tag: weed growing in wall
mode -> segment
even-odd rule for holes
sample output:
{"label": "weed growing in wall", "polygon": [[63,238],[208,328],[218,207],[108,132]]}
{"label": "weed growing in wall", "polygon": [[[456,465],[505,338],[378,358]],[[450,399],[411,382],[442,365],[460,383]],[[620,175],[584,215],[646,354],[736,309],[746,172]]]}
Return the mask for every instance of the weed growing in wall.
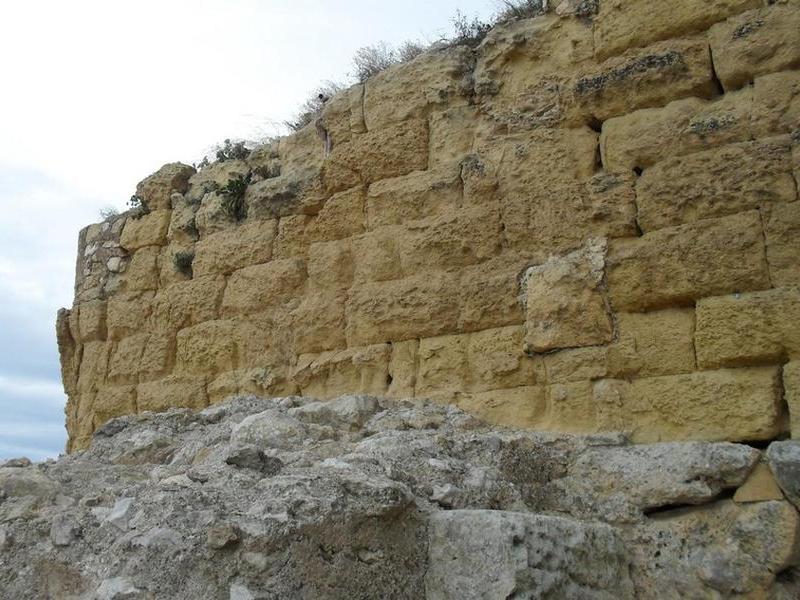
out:
{"label": "weed growing in wall", "polygon": [[192,251],[179,251],[173,255],[173,264],[176,271],[190,278],[193,276],[193,261],[196,254]]}
{"label": "weed growing in wall", "polygon": [[245,194],[251,179],[249,172],[246,176],[238,175],[229,179],[226,185],[220,188],[219,192],[222,196],[222,208],[231,220],[240,221],[245,219],[247,215],[247,209],[245,201]]}

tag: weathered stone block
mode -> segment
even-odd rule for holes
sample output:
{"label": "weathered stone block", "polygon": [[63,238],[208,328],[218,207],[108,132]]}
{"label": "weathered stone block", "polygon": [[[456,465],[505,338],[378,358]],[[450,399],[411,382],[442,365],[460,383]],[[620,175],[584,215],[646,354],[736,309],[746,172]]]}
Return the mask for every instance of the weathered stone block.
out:
{"label": "weathered stone block", "polygon": [[414,398],[417,375],[417,359],[419,347],[419,340],[408,340],[391,344],[391,356],[388,370],[389,382],[388,397],[397,398]]}
{"label": "weathered stone block", "polygon": [[578,76],[572,89],[579,110],[601,121],[639,109],[665,105],[671,101],[690,96],[712,98],[716,93],[708,45],[704,37],[685,40],[672,40],[655,44],[643,49],[633,49],[618,57],[612,58]]}
{"label": "weathered stone block", "polygon": [[778,363],[785,357],[800,358],[800,289],[789,288],[703,299],[697,303],[697,319],[696,344],[698,363],[701,368],[711,368],[719,366]]}
{"label": "weathered stone block", "polygon": [[715,71],[726,90],[735,89],[752,81],[755,76],[800,66],[800,43],[798,43],[798,30],[800,30],[800,14],[796,7],[776,5],[743,13],[711,27],[708,34],[714,62]]}
{"label": "weathered stone block", "polygon": [[321,242],[310,246],[308,257],[308,280],[310,289],[346,289],[352,285],[354,273],[354,263],[352,251],[352,244],[350,239],[329,242]]}
{"label": "weathered stone block", "polygon": [[195,375],[206,375],[217,374],[236,369],[238,365],[235,329],[235,322],[230,320],[219,320],[202,323],[182,330],[177,335],[177,368],[180,372]]}
{"label": "weathered stone block", "polygon": [[160,412],[175,408],[184,408],[201,409],[208,405],[204,378],[195,376],[172,376],[161,380],[137,385],[137,405],[139,412]]}
{"label": "weathered stone block", "polygon": [[79,339],[82,342],[97,341],[101,341],[105,339],[107,331],[106,323],[107,309],[107,302],[97,300],[83,303],[77,306]]}
{"label": "weathered stone block", "polygon": [[459,314],[458,297],[459,288],[457,275],[449,273],[420,275],[396,281],[366,284],[350,291],[346,306],[348,346],[356,346],[434,336],[456,329]]}
{"label": "weathered stone block", "polygon": [[790,430],[792,439],[800,439],[800,361],[793,361],[783,366],[783,384],[785,399],[788,405],[790,420]]}
{"label": "weathered stone block", "polygon": [[765,136],[783,133],[791,133],[800,127],[800,71],[789,71],[766,75],[756,78],[753,88],[752,130],[754,136]]}
{"label": "weathered stone block", "polygon": [[152,311],[151,302],[154,296],[153,292],[131,292],[127,293],[120,293],[110,298],[107,304],[107,317],[106,321],[108,337],[113,340],[119,340],[124,337],[139,333],[144,329]]}
{"label": "weathered stone block", "polygon": [[220,273],[227,274],[247,266],[268,262],[272,256],[272,247],[276,232],[276,221],[261,221],[242,224],[233,230],[219,232],[203,238],[197,244],[193,268],[195,276],[201,276]]}
{"label": "weathered stone block", "polygon": [[513,256],[500,257],[463,269],[461,273],[460,287],[457,291],[459,308],[458,330],[465,332],[475,331],[523,323],[525,319],[525,311],[520,295],[520,281],[530,261]]}
{"label": "weathered stone block", "polygon": [[619,380],[602,380],[594,383],[594,400],[600,428],[609,431],[628,431],[635,443],[650,443],[665,440],[748,441],[773,439],[787,430],[787,421],[782,406],[780,372],[778,366],[712,371],[642,379],[626,382]]}
{"label": "weathered stone block", "polygon": [[230,180],[246,176],[250,171],[250,167],[245,160],[226,160],[224,161],[216,161],[203,168],[188,179],[188,188],[183,192],[188,202],[198,203],[208,194],[214,192],[220,188],[226,186]]}
{"label": "weathered stone block", "polygon": [[308,248],[313,241],[309,242],[306,238],[306,230],[313,217],[306,215],[291,215],[280,219],[278,223],[276,236],[273,245],[273,258],[280,259],[294,257],[306,257]]}
{"label": "weathered stone block", "polygon": [[236,271],[229,278],[223,297],[221,308],[222,315],[247,314],[258,312],[273,306],[290,304],[302,295],[303,285],[306,279],[306,270],[304,262],[298,259],[284,259],[244,268]]}
{"label": "weathered stone block", "polygon": [[418,366],[415,397],[426,397],[436,393],[465,391],[468,386],[468,353],[469,335],[448,335],[419,340]]}
{"label": "weathered stone block", "polygon": [[149,337],[148,333],[141,333],[124,338],[115,344],[110,356],[108,372],[108,382],[116,384],[133,383],[137,383],[139,375],[141,359]]}
{"label": "weathered stone block", "polygon": [[530,268],[527,272],[523,284],[525,290],[526,306],[525,346],[526,352],[543,352],[556,349],[588,346],[610,342],[614,334],[613,324],[605,296],[604,283],[606,248],[606,240],[591,240],[586,247],[565,256],[551,259],[545,264]]}
{"label": "weathered stone block", "polygon": [[598,423],[595,404],[593,397],[593,383],[589,381],[573,381],[561,383],[551,384],[546,387],[547,407],[540,428],[546,430],[573,433],[592,433],[598,431]]}
{"label": "weathered stone block", "polygon": [[132,252],[147,246],[161,246],[166,243],[171,217],[171,210],[158,210],[136,218],[128,218],[122,231],[120,245],[125,249]]}
{"label": "weathered stone block", "polygon": [[646,45],[655,41],[706,29],[712,24],[749,9],[760,7],[762,3],[758,0],[683,0],[654,4],[646,0],[613,0],[600,2],[599,11],[594,23],[595,54],[600,58],[619,53],[629,48]]}
{"label": "weathered stone block", "polygon": [[385,395],[389,384],[388,377],[391,348],[386,344],[328,352],[317,355],[305,355],[300,357],[292,378],[305,396],[321,399],[330,399],[344,394],[361,393],[376,395]]}
{"label": "weathered stone block", "polygon": [[429,119],[430,136],[429,149],[429,163],[431,168],[447,165],[459,160],[470,152],[476,136],[476,130],[480,124],[479,112],[473,105],[451,107],[441,112],[434,112]]}
{"label": "weathered stone block", "polygon": [[89,342],[83,345],[83,349],[78,376],[77,385],[78,392],[83,393],[93,391],[105,383],[108,370],[108,362],[111,349],[111,343],[98,341],[94,342]]}
{"label": "weathered stone block", "polygon": [[364,221],[365,189],[359,186],[337,194],[330,198],[324,205],[317,216],[309,222],[306,232],[306,244],[318,241],[330,241],[345,238],[362,233],[364,229]]}
{"label": "weathered stone block", "polygon": [[638,221],[643,232],[707,218],[718,217],[745,211],[774,203],[790,202],[796,199],[797,191],[792,173],[791,156],[791,140],[788,135],[774,138],[725,146],[684,156],[669,158],[644,171],[636,186],[636,200],[639,208]]}
{"label": "weathered stone block", "polygon": [[328,192],[333,193],[364,184],[370,184],[380,180],[399,176],[427,168],[428,160],[428,129],[427,122],[419,119],[411,119],[384,128],[373,130],[355,136],[348,142],[336,145],[323,166],[323,178]]}
{"label": "weathered stone block", "polygon": [[697,98],[689,98],[675,101],[662,108],[641,109],[626,115],[610,119],[604,123],[600,141],[600,148],[604,169],[613,172],[647,168],[668,157],[687,154],[721,145],[750,139],[751,128],[752,90],[748,88],[724,95],[714,102],[707,102]]}
{"label": "weathered stone block", "polygon": [[137,185],[137,194],[151,211],[167,210],[171,208],[170,199],[174,191],[183,194],[188,190],[190,178],[196,173],[195,169],[187,165],[179,163],[171,163],[165,165],[155,173],[146,178]]}
{"label": "weathered stone block", "polygon": [[699,298],[733,292],[763,289],[770,287],[760,219],[757,210],[733,216],[658,230],[637,239],[612,241],[608,259],[608,278],[609,292],[614,309],[635,311],[680,304],[688,304]]}
{"label": "weathered stone block", "polygon": [[512,427],[537,428],[541,427],[546,410],[546,390],[544,386],[524,386],[515,388],[471,393],[459,394],[457,403],[460,408],[474,415],[487,423]]}
{"label": "weathered stone block", "polygon": [[271,219],[296,214],[316,214],[325,201],[327,197],[318,171],[314,170],[306,174],[298,175],[283,175],[256,182],[248,186],[244,200],[247,206],[247,214],[249,218],[262,219]]}
{"label": "weathered stone block", "polygon": [[547,354],[543,358],[546,375],[546,382],[550,384],[576,382],[599,379],[605,377],[608,372],[608,346],[592,346],[581,348],[573,348]]}
{"label": "weathered stone block", "polygon": [[133,255],[127,268],[121,278],[121,289],[130,292],[152,290],[156,290],[159,285],[160,267],[159,269],[160,248],[155,246],[149,246],[140,249]]}
{"label": "weathered stone block", "polygon": [[136,413],[136,387],[131,385],[124,386],[106,386],[99,389],[92,405],[92,409],[94,414],[94,427],[98,428],[111,419],[122,416],[131,415]]}
{"label": "weathered stone block", "polygon": [[321,123],[334,145],[351,140],[354,134],[365,132],[363,103],[365,88],[364,84],[357,84],[346,90],[336,93],[325,105],[320,118]]}
{"label": "weathered stone block", "polygon": [[403,242],[406,233],[402,226],[394,226],[380,227],[361,236],[353,238],[354,278],[356,282],[383,281],[402,278],[402,272],[400,262],[399,247]]}
{"label": "weathered stone block", "polygon": [[734,502],[741,503],[763,502],[772,500],[781,501],[786,500],[769,467],[766,463],[758,463],[749,477],[746,482],[737,489],[733,498]]}
{"label": "weathered stone block", "polygon": [[153,299],[153,322],[155,327],[164,330],[176,331],[204,321],[210,321],[217,318],[217,308],[220,302],[225,286],[225,279],[220,276],[206,276],[171,285],[159,291]]}
{"label": "weathered stone block", "polygon": [[222,374],[209,383],[207,390],[209,402],[215,404],[237,395],[254,395],[262,397],[277,397],[295,395],[300,391],[288,375],[288,369],[284,367],[263,367],[261,368],[241,369]]}
{"label": "weathered stone block", "polygon": [[373,184],[369,187],[366,203],[367,229],[388,225],[399,225],[409,221],[414,221],[432,217],[455,210],[459,205],[461,194],[460,164],[454,161],[428,171],[415,172],[405,176],[384,180]]}
{"label": "weathered stone block", "polygon": [[295,352],[299,354],[316,353],[345,347],[345,310],[346,296],[343,292],[329,291],[328,292],[311,294],[304,297],[301,303],[291,314],[294,337]]}
{"label": "weathered stone block", "polygon": [[800,285],[800,246],[798,242],[800,238],[800,201],[789,204],[776,205],[765,208],[762,212],[766,241],[767,261],[769,265],[770,278],[775,287],[796,286]]}

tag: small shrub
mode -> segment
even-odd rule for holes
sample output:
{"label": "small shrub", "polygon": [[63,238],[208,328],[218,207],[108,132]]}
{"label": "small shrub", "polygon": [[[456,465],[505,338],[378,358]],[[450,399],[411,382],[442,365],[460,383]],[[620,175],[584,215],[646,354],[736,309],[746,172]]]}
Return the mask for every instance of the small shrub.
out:
{"label": "small shrub", "polygon": [[396,52],[389,47],[384,41],[377,44],[360,48],[356,53],[353,60],[355,71],[354,75],[360,83],[364,83],[371,77],[398,62]]}
{"label": "small shrub", "polygon": [[473,17],[471,21],[465,14],[458,10],[452,20],[454,31],[454,37],[451,42],[455,45],[466,45],[473,48],[478,46],[492,28],[492,24],[487,22],[482,21],[477,17]]}
{"label": "small shrub", "polygon": [[426,50],[426,46],[414,41],[406,41],[398,48],[397,53],[398,61],[402,63],[409,62],[419,56]]}
{"label": "small shrub", "polygon": [[315,89],[307,100],[303,104],[295,117],[291,120],[284,123],[292,131],[299,131],[312,122],[319,116],[327,100],[342,90],[344,86],[332,81],[325,81],[319,87]]}
{"label": "small shrub", "polygon": [[180,273],[189,277],[193,277],[193,261],[196,254],[192,251],[179,251],[173,255],[173,262],[175,270]]}
{"label": "small shrub", "polygon": [[251,179],[251,174],[244,176],[238,175],[229,179],[228,183],[219,190],[222,197],[222,207],[226,214],[233,220],[240,221],[246,218],[247,214],[247,208],[244,199],[246,191]]}
{"label": "small shrub", "polygon": [[233,142],[229,139],[225,139],[223,146],[217,149],[216,154],[217,161],[223,162],[227,160],[244,160],[249,156],[250,152],[243,141]]}
{"label": "small shrub", "polygon": [[99,214],[102,221],[109,221],[119,216],[119,212],[116,208],[112,207],[105,207],[99,210]]}
{"label": "small shrub", "polygon": [[530,18],[543,14],[547,11],[547,0],[503,0],[501,9],[496,18],[496,23],[503,23],[515,20]]}
{"label": "small shrub", "polygon": [[149,214],[150,210],[145,200],[141,197],[135,194],[130,197],[127,203],[129,210],[131,210],[131,215],[135,220],[147,214]]}

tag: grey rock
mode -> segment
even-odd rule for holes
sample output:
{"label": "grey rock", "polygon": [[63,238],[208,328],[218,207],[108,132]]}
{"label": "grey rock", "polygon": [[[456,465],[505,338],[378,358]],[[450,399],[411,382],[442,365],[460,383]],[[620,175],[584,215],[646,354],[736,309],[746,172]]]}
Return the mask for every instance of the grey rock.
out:
{"label": "grey rock", "polygon": [[427,600],[518,598],[578,598],[615,600],[621,598],[634,598],[634,588],[629,576],[629,561],[623,543],[611,527],[603,524],[589,524],[565,518],[509,512],[467,510],[443,512],[434,515],[430,522],[429,568],[426,577]]}
{"label": "grey rock", "polygon": [[0,467],[9,468],[23,468],[30,467],[32,464],[31,460],[26,457],[19,458],[13,458],[0,463]]}
{"label": "grey rock", "polygon": [[140,590],[136,588],[128,578],[119,577],[103,580],[96,592],[95,596],[96,600],[133,600],[140,597]]}
{"label": "grey rock", "polygon": [[213,527],[208,530],[206,543],[210,548],[217,549],[221,549],[236,544],[240,539],[240,531],[237,526],[230,524],[221,524]]}
{"label": "grey rock", "polygon": [[283,466],[283,462],[278,458],[266,455],[262,450],[250,447],[236,448],[224,459],[227,464],[241,468],[249,469],[260,472],[266,476],[273,476],[280,472]]}
{"label": "grey rock", "polygon": [[55,546],[69,546],[78,536],[80,532],[80,527],[72,515],[63,513],[55,516],[53,519],[50,530],[50,537],[51,543]]}
{"label": "grey rock", "polygon": [[289,414],[303,421],[353,431],[358,430],[381,408],[377,398],[371,396],[357,395],[349,395],[327,402],[315,402],[288,410]]}
{"label": "grey rock", "polygon": [[300,443],[306,434],[306,429],[300,421],[276,409],[273,409],[249,416],[233,427],[231,439],[232,443],[267,448],[290,449]]}
{"label": "grey rock", "polygon": [[105,518],[105,521],[122,531],[126,531],[128,528],[128,524],[130,517],[131,509],[135,500],[135,498],[128,497],[117,500],[112,508]]}
{"label": "grey rock", "polygon": [[783,441],[772,443],[767,450],[767,457],[768,463],[781,489],[794,506],[800,510],[800,441]]}
{"label": "grey rock", "polygon": [[229,596],[230,600],[255,600],[255,597],[251,591],[246,587],[242,585],[238,584],[231,585]]}
{"label": "grey rock", "polygon": [[7,526],[3,525],[0,528],[0,550],[8,548],[11,544],[11,538]]}

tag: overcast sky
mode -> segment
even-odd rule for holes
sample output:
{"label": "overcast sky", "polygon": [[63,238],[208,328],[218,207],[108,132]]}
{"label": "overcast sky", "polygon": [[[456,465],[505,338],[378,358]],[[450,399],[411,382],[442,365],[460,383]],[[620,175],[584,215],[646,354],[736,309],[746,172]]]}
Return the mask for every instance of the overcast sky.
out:
{"label": "overcast sky", "polygon": [[97,220],[101,207],[124,208],[138,181],[168,161],[197,162],[210,146],[227,138],[254,138],[273,132],[273,125],[290,117],[310,92],[323,80],[346,81],[356,49],[382,40],[394,45],[408,39],[432,41],[449,32],[455,10],[487,18],[495,8],[494,0],[235,0],[34,0],[0,3],[0,75],[2,83],[0,94],[0,458],[25,455],[35,460],[59,454],[65,445],[63,405],[54,329],[56,309],[71,304],[78,229]]}

